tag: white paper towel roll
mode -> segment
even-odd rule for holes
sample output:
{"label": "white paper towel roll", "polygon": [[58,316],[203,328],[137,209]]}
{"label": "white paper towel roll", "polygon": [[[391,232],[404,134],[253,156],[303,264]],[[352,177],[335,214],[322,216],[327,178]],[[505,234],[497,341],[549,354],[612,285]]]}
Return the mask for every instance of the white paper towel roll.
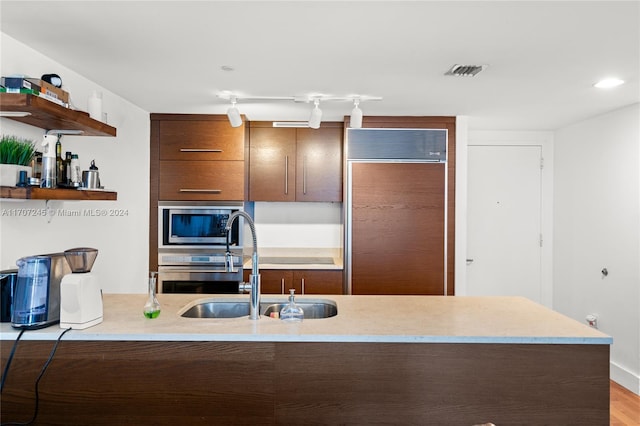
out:
{"label": "white paper towel roll", "polygon": [[88,111],[91,118],[101,121],[102,119],[102,92],[94,91],[92,95],[88,101]]}

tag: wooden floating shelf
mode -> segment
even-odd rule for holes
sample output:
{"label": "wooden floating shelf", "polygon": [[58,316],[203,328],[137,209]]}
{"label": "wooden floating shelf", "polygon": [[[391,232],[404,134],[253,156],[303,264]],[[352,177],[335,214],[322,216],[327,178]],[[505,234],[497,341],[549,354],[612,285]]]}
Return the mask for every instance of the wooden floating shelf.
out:
{"label": "wooden floating shelf", "polygon": [[83,132],[78,136],[116,136],[116,128],[90,117],[88,113],[81,111],[66,108],[56,103],[31,94],[9,93],[0,93],[0,112],[24,112],[30,114],[23,117],[16,116],[4,117],[38,127],[47,130],[78,130]]}
{"label": "wooden floating shelf", "polygon": [[117,192],[105,191],[98,191],[58,188],[20,187],[0,186],[0,198],[11,199],[63,200],[102,200],[113,201],[117,200]]}

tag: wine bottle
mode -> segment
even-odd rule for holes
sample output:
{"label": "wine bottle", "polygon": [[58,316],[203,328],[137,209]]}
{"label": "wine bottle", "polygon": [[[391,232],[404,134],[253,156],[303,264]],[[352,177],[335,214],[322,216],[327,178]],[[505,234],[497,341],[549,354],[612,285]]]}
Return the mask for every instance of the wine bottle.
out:
{"label": "wine bottle", "polygon": [[64,168],[64,160],[62,156],[61,135],[59,135],[56,144],[56,180],[58,185],[62,185],[67,183],[66,180],[66,176]]}

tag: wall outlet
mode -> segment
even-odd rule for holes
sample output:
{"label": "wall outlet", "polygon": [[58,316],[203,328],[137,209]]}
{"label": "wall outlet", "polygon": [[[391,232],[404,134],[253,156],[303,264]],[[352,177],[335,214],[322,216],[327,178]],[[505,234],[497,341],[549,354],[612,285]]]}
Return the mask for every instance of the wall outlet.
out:
{"label": "wall outlet", "polygon": [[598,328],[597,321],[598,323],[598,319],[597,316],[593,314],[590,314],[586,316],[586,319],[587,323],[589,326],[597,329]]}

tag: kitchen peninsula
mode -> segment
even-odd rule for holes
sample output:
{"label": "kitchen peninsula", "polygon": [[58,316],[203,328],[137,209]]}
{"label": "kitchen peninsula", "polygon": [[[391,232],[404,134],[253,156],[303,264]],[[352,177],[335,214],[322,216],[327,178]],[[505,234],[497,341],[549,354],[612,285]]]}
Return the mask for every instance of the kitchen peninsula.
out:
{"label": "kitchen peninsula", "polygon": [[[49,424],[306,424],[476,424],[490,422],[497,424],[609,424],[609,336],[525,299],[513,297],[339,296],[297,296],[299,300],[331,299],[338,304],[338,316],[289,324],[267,316],[253,322],[246,317],[219,319],[184,318],[179,315],[188,304],[207,295],[159,294],[162,312],[158,319],[148,320],[141,315],[146,295],[104,295],[104,322],[87,330],[72,330],[63,336],[54,358],[40,384],[39,421]],[[33,414],[33,384],[61,329],[55,326],[26,332],[18,346],[3,392],[2,421],[24,421]],[[4,322],[1,329],[3,369],[18,332]],[[216,298],[245,299],[246,295],[232,295]]]}

